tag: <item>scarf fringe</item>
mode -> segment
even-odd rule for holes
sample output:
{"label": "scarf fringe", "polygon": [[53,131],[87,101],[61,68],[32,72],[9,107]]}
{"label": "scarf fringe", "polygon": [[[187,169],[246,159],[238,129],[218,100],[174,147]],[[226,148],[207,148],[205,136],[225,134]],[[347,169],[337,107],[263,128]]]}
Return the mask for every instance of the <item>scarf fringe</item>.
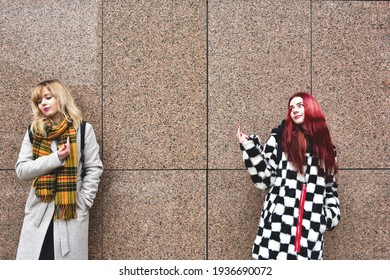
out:
{"label": "scarf fringe", "polygon": [[66,205],[56,205],[55,208],[54,216],[54,220],[60,219],[65,220],[76,219],[77,217],[76,206],[77,208],[76,204],[70,204]]}

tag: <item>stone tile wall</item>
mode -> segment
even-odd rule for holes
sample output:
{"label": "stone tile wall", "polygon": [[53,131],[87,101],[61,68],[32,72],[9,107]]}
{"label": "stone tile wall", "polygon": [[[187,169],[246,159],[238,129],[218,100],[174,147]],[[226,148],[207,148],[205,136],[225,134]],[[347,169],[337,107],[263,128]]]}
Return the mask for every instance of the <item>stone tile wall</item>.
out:
{"label": "stone tile wall", "polygon": [[342,209],[342,223],[325,237],[325,259],[389,259],[389,181],[390,35],[390,1],[304,1],[300,0],[232,1],[225,0],[199,1],[96,1],[7,1],[0,2],[0,111],[3,124],[0,129],[0,177],[3,184],[0,200],[0,259],[15,259],[24,206],[31,183],[17,180],[14,168],[22,138],[32,117],[29,99],[31,89],[42,79],[59,78],[68,85],[85,117],[95,128],[105,169],[97,198],[91,211],[90,228],[90,259],[250,259],[252,243],[255,237],[263,196],[253,185],[244,167],[235,134],[238,125],[249,133],[257,133],[265,141],[271,129],[284,118],[287,99],[295,91],[311,91],[324,109],[338,153],[340,165],[339,192]]}

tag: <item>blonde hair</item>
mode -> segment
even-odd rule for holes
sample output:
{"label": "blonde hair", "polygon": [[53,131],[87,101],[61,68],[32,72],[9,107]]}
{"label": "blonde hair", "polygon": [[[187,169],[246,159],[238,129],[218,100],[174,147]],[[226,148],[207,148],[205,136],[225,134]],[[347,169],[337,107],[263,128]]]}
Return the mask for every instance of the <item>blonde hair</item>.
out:
{"label": "blonde hair", "polygon": [[54,80],[49,80],[41,82],[33,89],[31,97],[33,116],[33,120],[31,125],[31,129],[33,133],[38,133],[45,137],[46,137],[45,125],[52,123],[50,119],[43,115],[38,106],[38,100],[42,98],[42,91],[45,87],[49,91],[58,102],[60,112],[63,118],[72,123],[76,129],[79,127],[82,120],[82,114],[79,108],[75,104],[72,96],[70,92],[66,86],[61,82],[56,79]]}

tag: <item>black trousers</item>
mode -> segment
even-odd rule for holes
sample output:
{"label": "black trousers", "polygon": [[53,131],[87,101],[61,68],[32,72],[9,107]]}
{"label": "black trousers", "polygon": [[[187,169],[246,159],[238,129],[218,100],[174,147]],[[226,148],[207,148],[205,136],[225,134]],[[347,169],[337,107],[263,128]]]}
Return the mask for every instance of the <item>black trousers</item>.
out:
{"label": "black trousers", "polygon": [[39,258],[39,260],[54,260],[54,242],[53,233],[54,235],[53,226],[53,219],[52,219],[49,226],[47,231],[45,237],[42,247],[41,252]]}

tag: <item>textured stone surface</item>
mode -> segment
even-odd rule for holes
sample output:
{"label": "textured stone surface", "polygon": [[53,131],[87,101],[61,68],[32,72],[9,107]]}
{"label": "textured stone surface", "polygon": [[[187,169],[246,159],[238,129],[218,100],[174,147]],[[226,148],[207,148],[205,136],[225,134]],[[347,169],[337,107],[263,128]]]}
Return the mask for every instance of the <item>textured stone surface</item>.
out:
{"label": "textured stone surface", "polygon": [[206,225],[206,201],[205,194],[206,179],[204,171],[108,171],[105,175],[104,185],[103,238],[103,259],[205,259]]}
{"label": "textured stone surface", "polygon": [[90,213],[89,252],[92,259],[251,259],[251,248],[256,232],[264,194],[254,187],[244,166],[235,135],[238,124],[246,133],[257,133],[265,142],[271,129],[284,118],[287,99],[296,90],[312,90],[324,110],[338,151],[340,165],[339,186],[342,214],[340,226],[325,235],[325,259],[389,259],[389,110],[390,106],[389,23],[390,1],[229,1],[225,0],[201,1],[39,1],[7,1],[0,2],[0,111],[2,123],[0,130],[0,180],[4,183],[0,200],[0,259],[15,259],[16,251],[30,182],[19,182],[13,169],[23,136],[31,120],[30,91],[42,79],[59,78],[68,85],[87,120],[92,123],[100,143],[105,170],[95,203]]}
{"label": "textured stone surface", "polygon": [[251,259],[251,248],[256,235],[263,199],[263,193],[254,187],[249,175],[245,170],[225,171],[209,171],[209,201],[208,205],[209,229],[209,258],[214,260],[223,259],[227,260],[232,259]]}
{"label": "textured stone surface", "polygon": [[16,258],[16,253],[19,240],[20,232],[24,216],[24,210],[25,204],[30,188],[31,183],[26,182],[22,182],[18,180],[14,171],[0,170],[0,180],[5,183],[2,187],[2,194],[0,197],[0,245],[1,243],[0,252],[0,260],[9,259],[11,260]]}
{"label": "textured stone surface", "polygon": [[389,259],[390,253],[389,241],[390,231],[390,202],[389,204],[390,190],[388,182],[390,174],[390,170],[341,170],[338,178],[342,220],[336,228],[325,235],[324,259],[352,260]]}
{"label": "textured stone surface", "polygon": [[30,98],[32,88],[39,82],[43,80],[57,78],[63,81],[70,88],[77,103],[82,110],[86,120],[92,123],[96,128],[96,132],[100,141],[101,135],[101,40],[99,31],[101,27],[100,15],[101,11],[101,1],[70,1],[66,2],[46,1],[38,5],[36,1],[1,1],[0,6],[0,44],[1,48],[0,57],[1,78],[0,83],[0,104],[2,122],[8,124],[0,127],[0,168],[13,169],[18,154],[22,138],[32,118]]}
{"label": "textured stone surface", "polygon": [[313,53],[313,93],[320,103],[326,114],[338,151],[340,166],[350,168],[389,168],[390,158],[390,148],[389,144],[390,132],[389,128],[390,112],[390,86],[383,82],[390,77],[390,48],[389,23],[390,3],[385,1],[322,1],[313,3],[313,41],[312,45]]}
{"label": "textured stone surface", "polygon": [[239,150],[235,136],[238,125],[248,134],[257,133],[264,142],[273,127],[277,126],[286,114],[288,97],[296,91],[305,91],[310,89],[310,1],[210,1],[209,6],[209,158],[209,167],[214,168],[242,168],[240,157],[236,154]]}
{"label": "textured stone surface", "polygon": [[89,231],[89,259],[94,260],[99,260],[103,259],[103,248],[102,243],[104,231],[103,233],[103,208],[104,202],[103,198],[104,186],[104,180],[105,174],[104,172],[101,179],[101,183],[93,205],[90,210]]}
{"label": "textured stone surface", "polygon": [[119,10],[117,1],[106,1],[104,9],[104,144],[106,149],[105,160],[107,168],[144,169],[170,169],[205,168],[206,164],[206,37],[205,15],[205,1],[182,1],[176,2],[162,1],[157,4],[149,1],[121,1]]}

